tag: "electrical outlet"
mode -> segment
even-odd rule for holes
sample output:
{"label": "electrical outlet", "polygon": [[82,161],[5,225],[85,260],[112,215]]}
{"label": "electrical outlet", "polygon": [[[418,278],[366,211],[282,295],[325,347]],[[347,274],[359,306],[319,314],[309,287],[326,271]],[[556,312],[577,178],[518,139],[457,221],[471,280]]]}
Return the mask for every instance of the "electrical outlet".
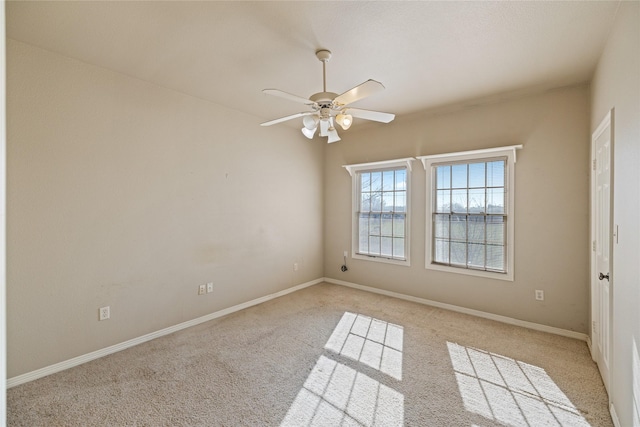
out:
{"label": "electrical outlet", "polygon": [[99,308],[99,319],[100,321],[107,320],[110,318],[110,307],[108,306],[104,307]]}
{"label": "electrical outlet", "polygon": [[544,291],[542,290],[535,290],[535,299],[541,301],[545,300],[544,299]]}
{"label": "electrical outlet", "polygon": [[207,284],[207,293],[212,293],[213,291],[213,284],[214,283],[210,282],[208,283]]}
{"label": "electrical outlet", "polygon": [[348,257],[348,251],[344,251],[344,252],[343,256],[346,257]]}
{"label": "electrical outlet", "polygon": [[204,284],[200,285],[199,284],[198,295],[204,295],[206,292],[206,285]]}
{"label": "electrical outlet", "polygon": [[293,269],[294,271],[298,271],[299,270],[299,266],[298,263],[294,263],[293,265]]}

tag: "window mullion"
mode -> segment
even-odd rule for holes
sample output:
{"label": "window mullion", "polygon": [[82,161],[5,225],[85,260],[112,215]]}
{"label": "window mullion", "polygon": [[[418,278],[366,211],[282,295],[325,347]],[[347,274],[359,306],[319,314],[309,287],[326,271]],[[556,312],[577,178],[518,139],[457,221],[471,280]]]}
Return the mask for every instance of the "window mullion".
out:
{"label": "window mullion", "polygon": [[488,204],[487,195],[487,189],[488,179],[487,172],[488,166],[486,161],[484,164],[484,205],[483,209],[484,213],[484,238],[483,240],[485,248],[484,251],[484,260],[483,265],[485,272],[487,269],[487,255],[488,251],[487,236],[487,202]]}
{"label": "window mullion", "polygon": [[452,200],[453,194],[452,186],[453,175],[452,168],[449,168],[449,198],[448,233],[448,256],[447,261],[448,265],[451,265],[451,246],[452,248],[451,235],[452,224],[453,206]]}
{"label": "window mullion", "polygon": [[465,241],[466,239],[465,246],[466,249],[465,254],[465,264],[466,268],[469,268],[470,248],[471,248],[469,240],[469,226],[470,222],[469,205],[469,188],[470,184],[469,177],[470,172],[469,163],[466,166],[466,199],[465,214],[466,218],[465,225]]}
{"label": "window mullion", "polygon": [[395,176],[396,172],[394,169],[393,173],[392,190],[392,198],[393,202],[391,214],[391,246],[390,251],[392,259],[395,255],[394,250],[394,214],[396,207],[396,195],[395,186],[396,178]]}
{"label": "window mullion", "polygon": [[367,217],[368,224],[367,235],[367,254],[371,253],[371,232],[373,224],[372,221],[372,211],[370,207]]}
{"label": "window mullion", "polygon": [[487,268],[487,254],[488,250],[487,237],[487,216],[485,212],[483,215],[483,224],[484,234],[483,238],[484,250],[483,269],[486,270]]}

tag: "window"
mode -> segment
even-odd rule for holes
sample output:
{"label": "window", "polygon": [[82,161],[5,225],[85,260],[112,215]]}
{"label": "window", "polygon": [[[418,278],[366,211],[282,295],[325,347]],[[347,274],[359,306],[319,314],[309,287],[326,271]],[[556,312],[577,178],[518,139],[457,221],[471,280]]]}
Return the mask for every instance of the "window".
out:
{"label": "window", "polygon": [[514,204],[514,178],[515,150],[521,145],[476,151],[420,157],[427,172],[427,211],[426,268],[508,280],[513,280]]}
{"label": "window", "polygon": [[353,188],[353,219],[352,254],[354,258],[409,265],[409,201],[410,163],[413,158],[344,166],[352,176]]}

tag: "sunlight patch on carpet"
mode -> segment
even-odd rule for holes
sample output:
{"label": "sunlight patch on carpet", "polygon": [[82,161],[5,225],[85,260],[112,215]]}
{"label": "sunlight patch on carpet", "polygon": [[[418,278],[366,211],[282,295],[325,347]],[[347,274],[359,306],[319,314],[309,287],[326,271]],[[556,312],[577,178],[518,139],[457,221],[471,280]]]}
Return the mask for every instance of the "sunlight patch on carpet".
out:
{"label": "sunlight patch on carpet", "polygon": [[389,426],[402,426],[404,418],[404,398],[402,394],[379,382],[347,366],[321,355],[290,408],[281,426],[314,426],[318,425],[335,426],[372,426],[376,425]]}
{"label": "sunlight patch on carpet", "polygon": [[588,423],[572,403],[549,376],[544,369],[503,356],[478,349],[447,342],[448,349],[465,409],[508,426],[531,426],[538,425],[588,427]]}
{"label": "sunlight patch on carpet", "polygon": [[326,349],[356,361],[380,371],[398,380],[402,380],[403,327],[363,315],[345,312],[325,346]]}
{"label": "sunlight patch on carpet", "polygon": [[[404,426],[404,395],[379,381],[351,367],[325,356],[321,355],[282,421],[281,426],[356,426],[360,427],[385,426]],[[402,380],[403,327],[359,314],[345,312],[326,344],[324,348],[330,352],[372,368],[396,380]],[[380,374],[381,382],[385,376]]]}

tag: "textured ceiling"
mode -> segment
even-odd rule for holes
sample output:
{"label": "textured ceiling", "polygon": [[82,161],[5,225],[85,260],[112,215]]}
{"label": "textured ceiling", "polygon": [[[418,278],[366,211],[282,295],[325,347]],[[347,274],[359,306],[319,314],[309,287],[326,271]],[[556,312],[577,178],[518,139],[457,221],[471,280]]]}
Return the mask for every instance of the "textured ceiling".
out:
{"label": "textured ceiling", "polygon": [[341,93],[370,78],[381,81],[386,87],[385,91],[358,102],[352,106],[404,115],[432,108],[516,92],[539,90],[589,81],[601,53],[618,7],[619,2],[204,2],[6,2],[7,33],[8,37],[208,100],[256,116],[256,123],[305,110],[305,106],[261,93],[263,88],[276,88],[305,97],[322,90],[322,65],[314,55],[316,48],[329,48],[334,56],[327,65],[327,91]]}

